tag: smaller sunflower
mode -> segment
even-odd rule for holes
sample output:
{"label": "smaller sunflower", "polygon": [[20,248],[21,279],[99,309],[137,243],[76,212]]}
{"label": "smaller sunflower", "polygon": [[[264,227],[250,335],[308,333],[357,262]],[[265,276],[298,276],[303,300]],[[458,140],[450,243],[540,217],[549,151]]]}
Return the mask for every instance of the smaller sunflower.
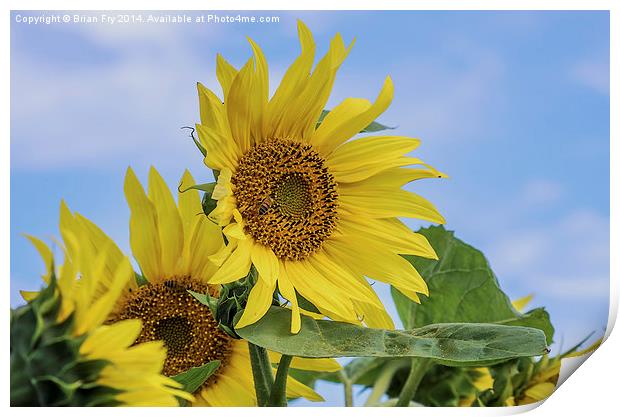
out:
{"label": "smaller sunflower", "polygon": [[[130,224],[130,243],[134,257],[139,265],[145,282],[138,286],[133,280],[116,292],[111,309],[103,319],[110,325],[137,318],[144,324],[136,340],[137,346],[155,341],[163,342],[167,349],[162,371],[165,376],[172,376],[215,360],[221,361],[220,368],[195,393],[194,405],[217,406],[256,406],[256,398],[247,341],[233,338],[219,328],[208,307],[198,302],[187,290],[217,295],[219,287],[209,285],[209,279],[218,268],[208,258],[221,250],[224,245],[221,229],[203,215],[198,191],[192,189],[178,194],[178,206],[164,181],[155,168],[150,169],[147,194],[131,169],[126,172],[125,193],[131,211]],[[64,204],[61,210],[61,227],[68,235],[72,230],[82,229],[89,234],[94,252],[110,246],[113,253],[120,256],[121,252],[111,239],[96,226],[77,213],[73,215]],[[315,360],[296,358],[290,366],[319,371],[334,371],[341,368],[334,360]],[[290,398],[304,397],[312,401],[322,401],[321,397],[311,389],[290,377],[287,386],[287,393]],[[185,187],[195,185],[192,176],[186,171],[181,180]],[[272,356],[274,362],[278,361],[277,356]]]}
{"label": "smaller sunflower", "polygon": [[[46,263],[46,274],[42,277],[48,286],[41,292],[21,292],[29,304],[17,310],[12,316],[11,335],[11,387],[12,405],[107,405],[156,406],[178,406],[176,397],[192,400],[193,396],[180,389],[182,385],[161,374],[166,354],[164,344],[159,341],[134,345],[142,327],[140,320],[126,320],[110,325],[103,324],[124,287],[133,280],[134,274],[129,260],[109,245],[95,250],[83,228],[80,233],[64,232],[65,262],[59,269],[57,279],[51,250],[45,243],[33,237],[28,237]],[[37,324],[30,333],[18,328],[26,326],[34,317]],[[22,343],[23,339],[30,340],[26,345]],[[21,385],[12,382],[22,381]]]}

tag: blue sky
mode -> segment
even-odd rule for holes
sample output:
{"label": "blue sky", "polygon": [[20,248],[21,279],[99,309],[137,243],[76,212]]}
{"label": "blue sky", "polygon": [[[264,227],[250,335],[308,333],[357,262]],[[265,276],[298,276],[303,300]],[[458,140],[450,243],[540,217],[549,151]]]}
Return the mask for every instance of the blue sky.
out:
{"label": "blue sky", "polygon": [[[435,203],[459,237],[484,251],[507,293],[514,298],[534,292],[534,306],[547,306],[557,331],[556,341],[566,347],[594,330],[601,333],[607,323],[609,290],[609,21],[608,12],[399,12],[247,12],[243,14],[280,16],[279,24],[165,24],[139,25],[72,24],[28,25],[15,23],[15,15],[37,15],[41,12],[13,13],[11,32],[11,305],[20,304],[18,290],[38,288],[42,264],[21,234],[27,232],[49,240],[56,235],[60,199],[93,220],[128,251],[128,211],[122,193],[123,174],[130,164],[143,180],[151,163],[158,168],[171,186],[175,186],[184,168],[189,168],[198,179],[210,179],[196,149],[180,127],[199,120],[195,85],[198,80],[217,91],[214,56],[218,51],[239,67],[251,54],[246,35],[262,45],[269,62],[273,88],[298,52],[295,18],[302,18],[314,33],[320,54],[326,50],[329,38],[339,31],[347,42],[356,37],[356,44],[338,75],[329,107],[349,96],[375,98],[386,75],[392,75],[396,90],[394,102],[379,121],[398,128],[393,132],[423,139],[416,155],[450,175],[450,179],[421,181],[408,187]],[[320,387],[331,404],[341,404],[341,393],[325,385]],[[387,304],[390,296],[386,288],[376,285]],[[409,222],[415,228],[423,223]]]}

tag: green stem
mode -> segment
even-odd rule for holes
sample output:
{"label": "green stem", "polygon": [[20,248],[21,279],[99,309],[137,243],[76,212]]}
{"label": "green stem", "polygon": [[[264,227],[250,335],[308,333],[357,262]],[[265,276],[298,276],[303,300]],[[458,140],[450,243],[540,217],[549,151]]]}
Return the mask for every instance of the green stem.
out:
{"label": "green stem", "polygon": [[423,377],[429,368],[431,363],[430,359],[424,358],[411,358],[411,369],[404,386],[396,403],[396,407],[408,407],[414,397],[418,387]]}
{"label": "green stem", "polygon": [[345,407],[353,407],[352,383],[343,368],[342,368],[339,372],[340,379],[343,384],[344,388],[344,393]]}
{"label": "green stem", "polygon": [[392,378],[395,373],[400,367],[404,366],[403,361],[399,360],[389,361],[375,382],[373,389],[364,406],[373,406],[379,403],[382,397],[388,389],[391,382]]}
{"label": "green stem", "polygon": [[289,367],[293,357],[288,355],[282,355],[278,367],[274,384],[268,402],[268,406],[277,407],[287,407],[286,388]]}
{"label": "green stem", "polygon": [[257,400],[258,406],[267,406],[269,401],[270,396],[274,382],[272,368],[266,349],[249,342],[248,342],[253,376]]}

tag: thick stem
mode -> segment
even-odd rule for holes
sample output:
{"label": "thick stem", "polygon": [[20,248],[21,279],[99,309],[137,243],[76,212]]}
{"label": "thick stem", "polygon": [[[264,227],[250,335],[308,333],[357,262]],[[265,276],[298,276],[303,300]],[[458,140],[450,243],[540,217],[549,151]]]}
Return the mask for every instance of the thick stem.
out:
{"label": "thick stem", "polygon": [[344,388],[344,395],[345,407],[353,407],[352,383],[352,382],[342,368],[339,372],[340,379],[343,384]]}
{"label": "thick stem", "polygon": [[272,368],[266,349],[248,342],[253,376],[258,406],[263,407],[268,405],[270,395],[274,382]]}
{"label": "thick stem", "polygon": [[278,367],[275,380],[271,392],[268,403],[268,406],[279,407],[287,407],[286,389],[289,367],[293,357],[288,355],[282,355]]}
{"label": "thick stem", "polygon": [[414,397],[418,387],[423,377],[429,368],[431,363],[430,359],[424,358],[412,358],[410,372],[396,404],[397,407],[408,407]]}

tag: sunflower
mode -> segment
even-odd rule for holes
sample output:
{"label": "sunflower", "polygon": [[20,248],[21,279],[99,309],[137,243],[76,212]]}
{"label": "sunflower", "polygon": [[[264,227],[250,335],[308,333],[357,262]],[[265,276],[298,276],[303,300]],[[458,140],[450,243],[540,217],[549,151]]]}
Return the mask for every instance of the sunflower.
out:
{"label": "sunflower", "polygon": [[205,164],[219,175],[212,197],[218,204],[208,216],[222,226],[230,244],[214,258],[221,266],[209,282],[223,284],[245,277],[253,264],[260,274],[237,328],[254,323],[263,316],[271,304],[271,297],[276,289],[292,304],[291,330],[296,333],[300,328],[299,294],[314,305],[321,313],[334,319],[376,327],[393,327],[393,323],[365,278],[371,278],[391,284],[418,303],[418,294],[428,295],[428,288],[419,273],[400,254],[408,254],[437,259],[436,254],[426,239],[407,228],[397,217],[410,217],[444,224],[444,219],[429,201],[400,188],[411,181],[444,175],[416,158],[405,156],[420,145],[418,139],[399,136],[370,136],[348,141],[368,126],[388,108],[393,96],[393,83],[388,76],[375,102],[357,98],[347,98],[322,117],[337,71],[350,51],[338,33],[331,41],[329,50],[312,71],[315,49],[312,33],[301,21],[297,23],[302,52],[288,69],[270,100],[267,62],[259,46],[250,39],[253,55],[239,71],[218,54],[216,72],[223,91],[223,100],[198,82],[201,123],[196,125],[201,146],[206,151]]}
{"label": "sunflower", "polygon": [[[56,278],[52,252],[45,243],[34,237],[28,237],[44,260],[47,271],[43,278],[47,285],[41,292],[22,292],[23,297],[30,303],[12,314],[11,333],[11,404],[16,405],[100,405],[173,406],[178,405],[177,397],[192,400],[193,396],[181,390],[181,384],[161,374],[166,354],[164,343],[157,341],[134,345],[142,327],[140,319],[124,320],[111,325],[104,324],[120,293],[133,279],[134,274],[130,262],[114,247],[105,244],[96,251],[90,240],[91,234],[85,230],[93,225],[80,218],[82,228],[63,230],[65,259]],[[23,332],[30,320],[37,323],[31,332]],[[31,341],[23,345],[21,336]],[[23,384],[13,384],[21,379]]]}
{"label": "sunflower", "polygon": [[[209,284],[209,279],[218,269],[208,257],[218,252],[224,245],[221,229],[203,216],[198,190],[179,192],[177,205],[169,189],[157,171],[151,167],[147,194],[132,170],[128,169],[125,179],[125,194],[131,211],[130,224],[130,244],[133,255],[141,269],[141,286],[134,283],[117,292],[111,310],[104,319],[106,323],[114,326],[127,320],[138,319],[144,324],[136,340],[137,346],[162,340],[167,349],[162,371],[165,376],[172,376],[215,360],[221,361],[220,368],[193,394],[196,398],[192,405],[229,406],[246,406],[257,405],[247,341],[233,338],[219,328],[208,307],[197,301],[187,291],[217,295],[218,287]],[[61,226],[67,230],[82,228],[88,230],[94,248],[112,247],[114,253],[120,254],[118,247],[101,230],[78,214],[72,214],[64,204],[61,211]],[[310,369],[318,371],[334,371],[341,368],[334,360],[313,360],[296,358],[291,366],[301,369]],[[311,389],[290,377],[287,386],[287,393],[290,398],[304,397],[312,401],[322,401],[321,397]],[[187,170],[182,177],[182,183],[191,186],[195,182]],[[279,355],[272,353],[273,363],[279,362]]]}

